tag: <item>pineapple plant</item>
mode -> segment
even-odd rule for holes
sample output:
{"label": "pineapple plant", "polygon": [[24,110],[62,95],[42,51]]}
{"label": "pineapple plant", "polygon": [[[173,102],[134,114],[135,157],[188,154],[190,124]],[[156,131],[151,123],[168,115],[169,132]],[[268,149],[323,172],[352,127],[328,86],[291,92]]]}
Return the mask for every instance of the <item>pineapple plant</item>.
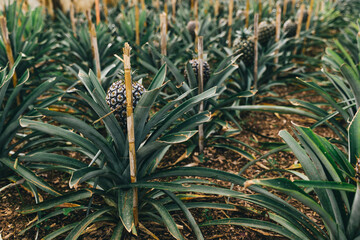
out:
{"label": "pineapple plant", "polygon": [[293,18],[286,20],[283,26],[283,31],[285,35],[286,38],[294,37],[296,35],[297,27],[297,23]]}
{"label": "pineapple plant", "polygon": [[[211,75],[210,68],[210,67],[207,61],[203,61],[203,81],[204,85],[207,83],[210,78],[210,73]],[[199,73],[200,68],[198,59],[193,59],[189,61],[189,65],[190,64],[195,76],[195,79],[198,79],[199,77],[198,73]],[[185,69],[185,76],[188,76],[189,74]]]}
{"label": "pineapple plant", "polygon": [[253,65],[254,59],[254,42],[253,37],[249,37],[249,33],[246,29],[242,31],[241,31],[239,36],[234,40],[234,49],[240,54],[242,54],[239,59],[248,67]]}
{"label": "pineapple plant", "polygon": [[[113,83],[108,90],[106,96],[106,101],[110,108],[115,113],[115,117],[119,120],[120,124],[126,129],[126,123],[127,125],[126,116],[126,92],[125,83],[121,80],[118,81]],[[133,104],[133,108],[135,108],[139,101],[145,90],[144,86],[140,83],[135,81],[132,85]]]}
{"label": "pineapple plant", "polygon": [[266,45],[269,41],[271,39],[275,37],[276,31],[276,27],[274,23],[270,20],[268,20],[260,22],[259,27],[258,38],[259,42],[262,46]]}

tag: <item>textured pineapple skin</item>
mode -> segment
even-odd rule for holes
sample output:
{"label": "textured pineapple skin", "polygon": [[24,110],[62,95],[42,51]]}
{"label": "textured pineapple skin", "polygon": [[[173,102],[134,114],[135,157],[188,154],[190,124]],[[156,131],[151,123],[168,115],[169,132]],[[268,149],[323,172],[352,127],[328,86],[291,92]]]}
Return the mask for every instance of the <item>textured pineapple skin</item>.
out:
{"label": "textured pineapple skin", "polygon": [[[112,84],[107,92],[106,99],[107,103],[110,107],[112,111],[116,109],[118,109],[114,112],[121,125],[126,126],[126,119],[127,115],[126,110],[126,90],[125,85],[123,81],[117,81]],[[141,84],[137,82],[133,82],[132,85],[133,105],[133,109],[135,108],[139,101],[142,95],[145,91],[145,88]]]}
{"label": "textured pineapple skin", "polygon": [[274,24],[264,21],[259,24],[259,32],[258,39],[259,43],[263,46],[267,44],[267,43],[271,38],[275,37],[276,30],[276,26]]}
{"label": "textured pineapple skin", "polygon": [[[210,78],[210,67],[207,61],[203,61],[203,80],[204,86]],[[193,59],[188,62],[190,63],[195,75],[196,79],[198,79],[199,68],[200,68],[198,59]],[[185,70],[185,76],[187,76],[187,72]]]}
{"label": "textured pineapple skin", "polygon": [[254,63],[254,42],[251,38],[247,39],[237,38],[236,40],[235,38],[234,45],[235,49],[238,49],[238,52],[243,54],[240,56],[240,60],[242,60],[247,67],[252,66]]}

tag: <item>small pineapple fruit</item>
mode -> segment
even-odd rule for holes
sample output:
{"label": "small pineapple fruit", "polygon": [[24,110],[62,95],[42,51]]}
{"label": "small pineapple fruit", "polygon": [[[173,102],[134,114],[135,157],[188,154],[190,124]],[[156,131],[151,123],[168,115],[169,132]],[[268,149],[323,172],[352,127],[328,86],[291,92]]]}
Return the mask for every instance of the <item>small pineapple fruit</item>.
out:
{"label": "small pineapple fruit", "polygon": [[294,37],[296,35],[297,29],[297,23],[293,20],[295,19],[289,19],[284,23],[283,28],[283,29],[285,36],[285,37],[289,38],[290,37]]}
{"label": "small pineapple fruit", "polygon": [[[110,87],[108,91],[107,90],[106,100],[112,111],[115,110],[115,115],[118,119],[121,125],[125,127],[126,127],[126,119],[127,115],[126,110],[126,91],[125,84],[124,82],[120,80],[121,81],[114,82]],[[133,82],[132,85],[133,104],[133,108],[135,108],[145,90],[144,86],[137,82]]]}
{"label": "small pineapple fruit", "polygon": [[269,40],[275,37],[276,31],[276,27],[274,23],[269,20],[265,21],[263,21],[259,24],[258,39],[259,43],[263,46],[267,44]]}
{"label": "small pineapple fruit", "polygon": [[189,21],[186,28],[187,28],[188,32],[189,32],[193,39],[195,39],[196,33],[195,34],[196,27],[196,23],[197,25],[196,21]]}
{"label": "small pineapple fruit", "polygon": [[252,66],[254,63],[254,42],[253,37],[248,37],[250,33],[246,30],[242,30],[240,34],[234,41],[234,42],[233,46],[238,53],[242,54],[239,59],[242,60],[247,67]]}
{"label": "small pineapple fruit", "polygon": [[[203,61],[203,80],[204,86],[210,78],[210,67],[207,61]],[[200,68],[198,59],[193,59],[189,61],[189,62],[194,72],[196,79],[198,79],[199,74],[198,76],[199,70]],[[187,76],[187,71],[185,71],[185,75]]]}

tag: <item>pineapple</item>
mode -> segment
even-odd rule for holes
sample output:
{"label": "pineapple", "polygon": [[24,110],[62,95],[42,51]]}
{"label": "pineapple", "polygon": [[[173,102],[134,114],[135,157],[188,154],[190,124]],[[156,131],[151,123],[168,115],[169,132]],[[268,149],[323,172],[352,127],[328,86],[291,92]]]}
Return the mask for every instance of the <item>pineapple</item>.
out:
{"label": "pineapple", "polygon": [[265,21],[262,21],[259,25],[258,39],[259,43],[263,46],[267,44],[267,42],[275,36],[276,32],[276,27],[274,23],[269,20]]}
{"label": "pineapple", "polygon": [[[207,61],[203,61],[203,80],[204,86],[210,78],[210,67]],[[200,68],[198,59],[193,59],[188,62],[190,63],[195,75],[196,79],[198,79],[198,74],[199,68]],[[185,75],[186,77],[187,73],[185,70]]]}
{"label": "pineapple", "polygon": [[247,30],[242,30],[239,37],[237,37],[234,41],[234,47],[238,52],[238,53],[242,54],[239,59],[242,60],[247,67],[252,66],[254,62],[254,42],[253,37],[247,37],[249,36],[249,32]]}
{"label": "pineapple", "polygon": [[195,39],[196,33],[195,34],[196,26],[196,21],[189,21],[186,28],[187,28],[188,32],[189,32],[193,39]]}
{"label": "pineapple", "polygon": [[285,37],[289,38],[290,37],[294,37],[296,35],[297,27],[297,23],[293,20],[295,19],[289,19],[284,23],[283,28],[283,32],[284,30]]}
{"label": "pineapple", "polygon": [[[112,111],[116,110],[115,111],[115,115],[118,119],[121,125],[125,127],[126,127],[126,119],[127,115],[126,110],[126,91],[125,84],[122,80],[115,82],[110,86],[106,96],[106,100]],[[135,108],[145,90],[144,86],[137,82],[132,83],[133,104],[133,108]]]}

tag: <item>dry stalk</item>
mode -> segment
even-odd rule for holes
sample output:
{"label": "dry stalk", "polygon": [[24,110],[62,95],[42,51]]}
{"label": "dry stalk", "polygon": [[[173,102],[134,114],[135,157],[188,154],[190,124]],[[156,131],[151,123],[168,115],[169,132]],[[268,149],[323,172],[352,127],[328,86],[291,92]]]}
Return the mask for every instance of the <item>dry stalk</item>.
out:
{"label": "dry stalk", "polygon": [[138,0],[136,0],[134,1],[135,7],[135,22],[136,38],[136,45],[139,46],[140,46],[140,33],[139,16],[139,11]]}
{"label": "dry stalk", "polygon": [[70,19],[72,28],[73,34],[76,38],[77,35],[76,30],[76,25],[75,10],[73,2],[71,2],[70,5]]}
{"label": "dry stalk", "polygon": [[[136,176],[136,159],[135,140],[134,127],[133,104],[132,85],[131,74],[130,53],[131,49],[128,43],[125,43],[125,47],[123,49],[124,68],[125,78],[126,96],[126,100],[127,108],[126,106],[127,114],[127,127],[129,147],[129,159],[130,171],[131,183],[135,183],[137,181]],[[134,221],[136,228],[138,225],[138,193],[137,188],[134,188],[133,205],[133,209]]]}
{"label": "dry stalk", "polygon": [[288,0],[284,0],[283,10],[284,18],[286,16],[287,8],[287,6]]}
{"label": "dry stalk", "polygon": [[[276,31],[275,40],[277,43],[280,39],[281,27],[281,8],[279,3],[277,3],[276,8]],[[278,56],[276,56],[274,60],[275,66],[278,62]],[[277,55],[279,51],[278,47],[275,51],[275,55]]]}
{"label": "dry stalk", "polygon": [[108,23],[108,6],[107,8],[108,3],[106,2],[109,0],[103,0],[103,6],[105,18],[105,23]]}
{"label": "dry stalk", "polygon": [[219,12],[220,2],[221,1],[217,0],[215,1],[214,12],[215,17],[218,16]]}
{"label": "dry stalk", "polygon": [[228,34],[228,47],[231,47],[232,43],[231,39],[232,33],[232,26],[233,14],[234,0],[230,0],[229,4],[229,8],[228,25],[229,29]]}
{"label": "dry stalk", "polygon": [[100,5],[99,0],[95,0],[95,4],[96,20],[96,25],[99,25],[100,21]]}
{"label": "dry stalk", "polygon": [[245,15],[245,28],[248,28],[249,24],[249,18],[250,4],[250,0],[246,0],[246,4]]}
{"label": "dry stalk", "polygon": [[258,6],[259,20],[260,22],[262,11],[262,0],[258,0]]}
{"label": "dry stalk", "polygon": [[[198,41],[198,61],[199,65],[198,74],[198,92],[200,95],[203,91],[203,84],[204,86],[203,79],[203,36],[199,36]],[[199,152],[202,153],[203,153],[204,147],[204,128],[203,124],[201,124],[198,129],[199,133]],[[202,100],[200,103],[199,109],[199,113],[203,112],[204,110],[204,103]]]}
{"label": "dry stalk", "polygon": [[291,11],[292,9],[292,14],[295,14],[295,10],[296,0],[292,0],[292,7]]}
{"label": "dry stalk", "polygon": [[172,0],[172,21],[175,22],[176,18],[176,0]]}
{"label": "dry stalk", "polygon": [[101,74],[100,59],[98,47],[96,31],[95,30],[95,25],[92,23],[91,18],[91,14],[90,10],[87,10],[87,17],[89,29],[91,44],[92,52],[95,64],[97,77],[99,82],[101,82]]}
{"label": "dry stalk", "polygon": [[[161,37],[161,52],[162,56],[166,56],[167,54],[167,15],[164,11],[164,13],[160,14],[160,19]],[[162,58],[162,64],[164,64],[164,60]]]}
{"label": "dry stalk", "polygon": [[[297,24],[297,29],[296,33],[295,38],[299,38],[300,36],[300,34],[302,26],[303,17],[305,9],[305,4],[301,4],[299,18],[298,16],[297,22],[298,26]],[[297,49],[295,46],[293,53],[294,54],[296,54]]]}
{"label": "dry stalk", "polygon": [[257,89],[258,71],[258,29],[259,15],[257,12],[254,16],[254,91],[258,90]]}
{"label": "dry stalk", "polygon": [[143,12],[144,10],[145,12],[146,8],[145,0],[141,0],[141,8]]}
{"label": "dry stalk", "polygon": [[[7,21],[5,17],[4,16],[0,16],[0,27],[2,35],[2,37],[5,47],[10,69],[13,68],[14,64],[14,58],[13,54],[9,37],[9,33],[7,27]],[[15,88],[18,80],[16,72],[14,72],[13,77],[13,87]],[[17,99],[17,105],[20,105],[20,97],[18,94]]]}

